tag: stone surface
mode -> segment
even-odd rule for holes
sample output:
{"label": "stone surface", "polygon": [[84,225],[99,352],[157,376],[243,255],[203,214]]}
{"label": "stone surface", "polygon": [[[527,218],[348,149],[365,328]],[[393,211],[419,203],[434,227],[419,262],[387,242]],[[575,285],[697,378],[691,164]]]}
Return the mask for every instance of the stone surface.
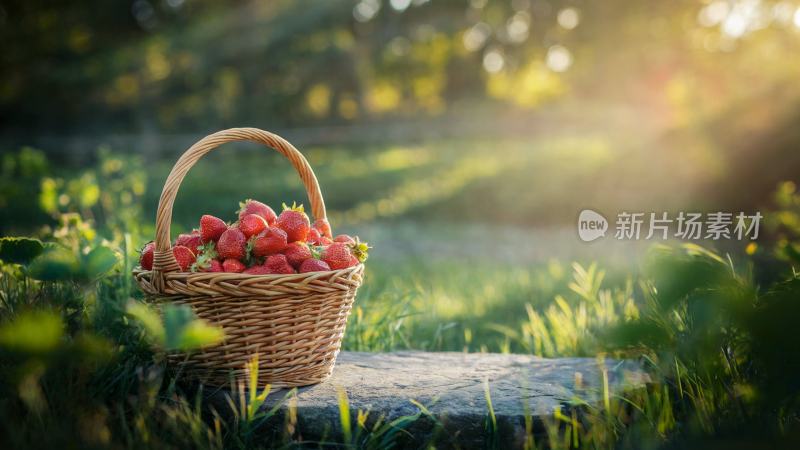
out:
{"label": "stone surface", "polygon": [[[358,410],[369,411],[369,424],[382,417],[384,422],[420,413],[420,409],[412,400],[426,407],[439,423],[437,433],[447,435],[451,445],[461,447],[483,447],[486,443],[486,422],[489,412],[486,391],[488,387],[497,422],[497,435],[507,447],[521,446],[525,436],[526,409],[539,429],[543,418],[551,416],[557,407],[566,405],[578,398],[590,403],[601,403],[604,370],[612,394],[623,390],[643,387],[648,381],[647,375],[634,362],[606,360],[602,363],[593,358],[566,358],[550,359],[521,355],[412,352],[377,353],[342,352],[339,356],[333,375],[326,383],[300,388],[287,399],[288,390],[274,391],[267,399],[266,409],[281,404],[279,417],[272,421],[272,432],[285,431],[288,404],[296,409],[297,423],[288,427],[295,439],[315,441],[336,440],[341,433],[338,398],[340,392],[346,393],[354,425]],[[434,420],[423,415],[413,426],[413,439],[424,443],[437,426]],[[224,392],[217,392],[216,401],[226,401]]]}

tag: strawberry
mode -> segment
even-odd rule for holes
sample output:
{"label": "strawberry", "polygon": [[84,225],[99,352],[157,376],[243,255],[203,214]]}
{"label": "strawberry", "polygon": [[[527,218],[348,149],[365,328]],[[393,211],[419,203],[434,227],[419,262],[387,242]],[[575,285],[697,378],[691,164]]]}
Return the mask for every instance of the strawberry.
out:
{"label": "strawberry", "polygon": [[335,270],[347,268],[358,264],[358,260],[351,252],[350,248],[347,244],[339,242],[335,242],[323,250],[321,259],[329,265],[330,269]]}
{"label": "strawberry", "polygon": [[239,273],[243,272],[247,267],[242,262],[237,259],[229,258],[224,260],[222,264],[222,268],[224,272]]}
{"label": "strawberry", "polygon": [[213,259],[214,260],[210,260],[209,265],[207,268],[203,269],[204,272],[224,272],[224,269],[222,265],[219,260]]}
{"label": "strawberry", "polygon": [[267,205],[255,200],[249,199],[243,202],[240,202],[240,210],[237,212],[240,220],[246,216],[252,214],[262,217],[270,227],[274,224],[277,218],[276,213]]}
{"label": "strawberry", "polygon": [[322,236],[319,240],[318,245],[323,246],[328,246],[334,243],[334,241],[330,238],[326,236]]}
{"label": "strawberry", "polygon": [[320,233],[317,229],[313,228],[311,228],[306,238],[306,241],[311,244],[318,245],[319,245],[322,237]]}
{"label": "strawberry", "polygon": [[311,250],[306,243],[300,242],[292,242],[284,249],[283,253],[286,257],[287,260],[290,265],[296,268],[300,266],[302,262],[313,257]]}
{"label": "strawberry", "polygon": [[173,247],[173,254],[182,272],[188,271],[196,259],[194,252],[189,248],[181,245]]}
{"label": "strawberry", "polygon": [[296,272],[289,264],[285,255],[281,254],[276,254],[268,257],[264,265],[271,274],[292,274]]}
{"label": "strawberry", "polygon": [[240,219],[239,224],[239,228],[245,236],[247,238],[249,238],[260,233],[268,227],[266,220],[262,217],[258,215],[254,214],[248,214]]}
{"label": "strawberry", "polygon": [[287,234],[287,241],[292,242],[305,240],[310,229],[310,222],[308,217],[305,213],[302,205],[298,206],[294,204],[291,208],[284,204],[284,209],[281,213],[276,222],[276,226],[284,230]]}
{"label": "strawberry", "polygon": [[275,227],[270,227],[256,236],[255,239],[251,239],[250,244],[254,256],[261,257],[281,252],[287,247],[287,236],[286,232],[279,228]]}
{"label": "strawberry", "polygon": [[349,244],[355,244],[355,240],[351,236],[344,234],[339,234],[341,235],[337,235],[332,241],[337,242]]}
{"label": "strawberry", "polygon": [[249,268],[243,271],[242,273],[247,274],[258,275],[269,274],[271,273],[267,267],[268,266],[262,265],[257,265]]}
{"label": "strawberry", "polygon": [[330,238],[332,237],[332,233],[331,229],[330,224],[324,217],[323,219],[318,219],[313,223],[312,228],[315,229],[323,236]]}
{"label": "strawberry", "polygon": [[300,265],[299,272],[302,273],[312,272],[327,271],[332,270],[327,263],[321,260],[310,258],[312,259],[307,259]]}
{"label": "strawberry", "polygon": [[200,220],[200,235],[203,242],[216,242],[228,227],[225,222],[215,216],[207,215],[203,215]]}
{"label": "strawberry", "polygon": [[186,234],[181,234],[177,237],[175,242],[175,246],[184,246],[192,250],[196,254],[200,253],[200,248],[203,244],[203,242],[200,233],[197,231],[193,231],[192,233]]}
{"label": "strawberry", "polygon": [[153,263],[154,257],[155,243],[151,241],[144,246],[141,251],[139,262],[142,269],[147,270],[152,270]]}
{"label": "strawberry", "polygon": [[246,250],[246,239],[242,231],[234,227],[229,227],[220,237],[216,246],[217,252],[221,258],[227,259],[230,258],[242,260],[245,256]]}

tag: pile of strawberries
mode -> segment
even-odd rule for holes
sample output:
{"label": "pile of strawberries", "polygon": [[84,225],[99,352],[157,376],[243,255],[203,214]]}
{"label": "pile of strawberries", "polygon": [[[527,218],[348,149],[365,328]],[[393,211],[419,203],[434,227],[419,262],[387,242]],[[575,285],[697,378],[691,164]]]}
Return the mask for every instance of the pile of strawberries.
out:
{"label": "pile of strawberries", "polygon": [[[202,215],[198,228],[187,234],[180,234],[173,244],[173,253],[182,271],[203,272],[226,272],[252,274],[288,274],[336,270],[354,266],[367,259],[368,245],[346,234],[332,237],[330,225],[325,219],[316,220],[312,225],[302,206],[284,206],[283,210],[279,216],[267,205],[254,199],[240,203],[237,222],[229,225],[221,219],[210,215]],[[141,250],[140,265],[145,270],[152,270],[155,246],[151,241]]]}

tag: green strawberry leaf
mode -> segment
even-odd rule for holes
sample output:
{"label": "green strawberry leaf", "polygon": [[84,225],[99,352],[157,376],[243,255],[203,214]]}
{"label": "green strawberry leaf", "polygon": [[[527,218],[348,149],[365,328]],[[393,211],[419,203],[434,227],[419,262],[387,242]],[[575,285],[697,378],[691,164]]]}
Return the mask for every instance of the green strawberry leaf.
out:
{"label": "green strawberry leaf", "polygon": [[197,272],[202,271],[206,269],[210,266],[212,260],[217,258],[218,256],[216,249],[216,246],[214,242],[209,242],[198,247],[200,252],[198,255],[194,263],[190,267],[191,272]]}
{"label": "green strawberry leaf", "polygon": [[372,247],[366,243],[360,241],[358,237],[355,237],[355,243],[351,247],[351,251],[354,256],[361,262],[365,262],[368,258],[368,252]]}
{"label": "green strawberry leaf", "polygon": [[298,205],[293,201],[292,205],[290,208],[286,203],[282,203],[282,207],[284,211],[286,210],[299,211],[297,212],[305,213],[304,209],[304,205],[302,203]]}
{"label": "green strawberry leaf", "polygon": [[245,256],[243,263],[248,267],[252,267],[254,265],[258,265],[262,264],[265,258],[261,257],[258,257],[253,254],[254,247],[257,236],[251,236],[251,238],[247,240]]}

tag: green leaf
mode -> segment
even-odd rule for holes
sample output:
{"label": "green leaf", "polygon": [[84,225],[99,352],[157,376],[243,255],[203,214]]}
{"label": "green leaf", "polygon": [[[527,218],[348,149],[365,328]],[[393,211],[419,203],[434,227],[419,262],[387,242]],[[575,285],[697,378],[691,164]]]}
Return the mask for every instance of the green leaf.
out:
{"label": "green leaf", "polygon": [[95,248],[85,257],[84,264],[84,271],[89,279],[94,279],[108,272],[118,263],[119,259],[116,253],[109,248],[100,246]]}
{"label": "green leaf", "polygon": [[0,239],[0,259],[8,263],[27,265],[44,251],[44,245],[37,239],[22,237],[4,237]]}
{"label": "green leaf", "polygon": [[46,311],[34,311],[22,313],[11,322],[4,324],[0,329],[0,346],[13,351],[38,354],[48,353],[55,350],[59,345],[64,332],[64,325],[60,316],[54,313]]}
{"label": "green leaf", "polygon": [[224,335],[221,328],[208,325],[204,320],[196,319],[184,327],[180,335],[177,348],[181,350],[189,350],[213,345],[218,343],[223,339]]}
{"label": "green leaf", "polygon": [[[210,267],[211,260],[216,259],[218,256],[215,242],[211,241],[199,247],[199,253],[195,261],[191,266],[191,272],[197,272],[202,271]],[[248,242],[247,250],[248,254],[251,252],[251,244],[254,237]]]}
{"label": "green leaf", "polygon": [[224,336],[222,329],[209,325],[204,321],[197,318],[189,306],[167,304],[162,307],[163,319],[151,308],[144,304],[136,302],[130,302],[127,307],[127,313],[136,319],[143,325],[150,340],[165,350],[178,350],[185,351],[199,348],[215,344],[221,341]]}
{"label": "green leaf", "polygon": [[165,330],[160,317],[157,312],[145,304],[139,302],[131,301],[126,308],[126,313],[138,321],[144,328],[147,336],[150,340],[158,345],[163,346],[165,342]]}
{"label": "green leaf", "polygon": [[75,279],[80,275],[80,263],[77,257],[67,249],[59,246],[48,249],[30,263],[29,270],[30,276],[35,279],[45,281],[59,281]]}
{"label": "green leaf", "polygon": [[184,328],[192,322],[196,318],[190,307],[185,305],[165,305],[163,309],[165,336],[164,347],[169,350],[179,349]]}

